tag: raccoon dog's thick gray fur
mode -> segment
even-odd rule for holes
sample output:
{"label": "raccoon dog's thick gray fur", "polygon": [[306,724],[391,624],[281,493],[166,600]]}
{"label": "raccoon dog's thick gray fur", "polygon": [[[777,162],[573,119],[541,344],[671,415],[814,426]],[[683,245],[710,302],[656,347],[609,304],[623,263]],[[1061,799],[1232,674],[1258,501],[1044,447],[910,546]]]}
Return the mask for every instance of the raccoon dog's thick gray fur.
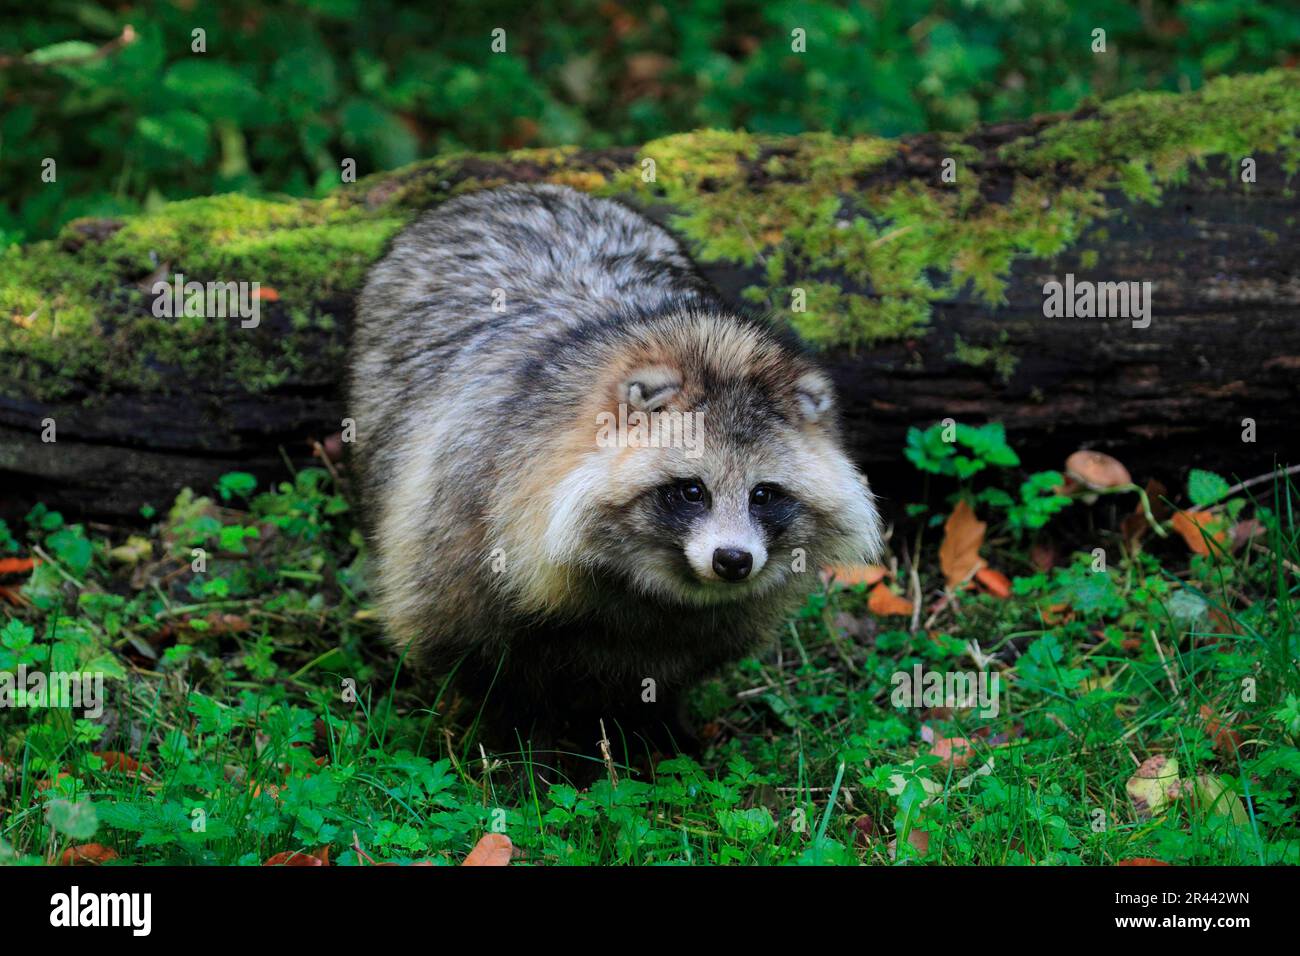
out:
{"label": "raccoon dog's thick gray fur", "polygon": [[425,214],[402,232],[369,276],[359,302],[352,352],[348,414],[356,420],[353,456],[371,547],[369,574],[390,636],[418,666],[455,675],[467,693],[488,696],[494,712],[518,729],[581,720],[580,734],[597,733],[594,720],[663,716],[679,691],[724,663],[755,649],[812,586],[823,563],[864,560],[880,549],[879,521],[868,486],[841,449],[830,382],[767,327],[724,305],[669,233],[625,206],[555,186],[505,187],[457,198]]}

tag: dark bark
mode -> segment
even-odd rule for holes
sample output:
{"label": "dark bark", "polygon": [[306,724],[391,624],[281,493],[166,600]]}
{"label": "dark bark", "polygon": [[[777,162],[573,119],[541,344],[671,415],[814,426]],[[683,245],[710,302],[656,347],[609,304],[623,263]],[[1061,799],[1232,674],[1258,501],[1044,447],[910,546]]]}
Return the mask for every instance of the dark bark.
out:
{"label": "dark bark", "polygon": [[[1300,432],[1296,420],[1300,399],[1300,199],[1284,190],[1285,175],[1273,165],[1267,181],[1245,196],[1221,190],[1228,171],[1216,162],[1154,206],[1117,203],[1123,219],[1103,224],[1055,262],[1023,261],[1014,266],[1007,305],[994,311],[969,300],[938,305],[928,334],[912,342],[885,346],[855,355],[835,353],[826,358],[841,389],[854,447],[876,481],[900,494],[916,474],[898,455],[907,427],[951,416],[959,421],[1001,420],[1025,463],[1035,469],[1062,467],[1066,455],[1080,447],[1102,448],[1125,461],[1137,480],[1155,476],[1175,488],[1188,468],[1196,465],[1245,478],[1300,459]],[[1048,318],[1043,315],[1043,283],[1072,272],[1078,279],[1152,281],[1154,306],[1150,327],[1136,330],[1128,319]],[[955,336],[968,344],[998,344],[1018,362],[1006,383],[992,367],[973,368],[952,358]],[[1255,422],[1255,443],[1243,442],[1244,419]],[[1079,264],[1087,249],[1098,256],[1090,269]]]}
{"label": "dark bark", "polygon": [[[851,446],[884,497],[914,501],[917,474],[900,454],[907,428],[949,417],[968,422],[1001,420],[1028,468],[1059,468],[1066,454],[1081,445],[1102,448],[1125,460],[1136,478],[1160,477],[1173,487],[1186,467],[1197,465],[1244,477],[1296,459],[1294,418],[1300,394],[1300,199],[1285,188],[1286,176],[1275,161],[1263,156],[1253,190],[1225,192],[1225,165],[1211,162],[1153,205],[1111,197],[1112,215],[1056,261],[1016,261],[1005,306],[994,309],[970,298],[937,303],[928,331],[909,340],[857,351],[831,350],[822,357],[839,384]],[[38,499],[77,516],[127,517],[148,503],[162,510],[185,484],[205,492],[225,470],[252,471],[265,481],[286,477],[286,458],[299,465],[310,461],[310,441],[335,433],[345,413],[341,395],[342,365],[335,359],[312,364],[280,388],[253,393],[225,374],[198,377],[176,370],[166,387],[146,393],[77,394],[50,403],[16,387],[0,388],[0,513],[12,516]],[[1048,318],[1043,315],[1043,284],[1069,272],[1081,280],[1154,282],[1154,316],[1148,329],[1134,329],[1128,319]],[[1016,361],[1010,375],[957,359],[956,338],[970,346],[991,347]],[[758,270],[712,265],[704,271],[730,297],[759,280]],[[321,354],[336,355],[353,304],[346,295],[332,303],[341,328],[321,335]],[[630,153],[581,154],[586,167],[625,165]],[[39,423],[47,417],[57,420],[57,444],[42,444]],[[1243,419],[1254,419],[1257,442],[1242,442]],[[981,181],[1013,180],[986,163]]]}

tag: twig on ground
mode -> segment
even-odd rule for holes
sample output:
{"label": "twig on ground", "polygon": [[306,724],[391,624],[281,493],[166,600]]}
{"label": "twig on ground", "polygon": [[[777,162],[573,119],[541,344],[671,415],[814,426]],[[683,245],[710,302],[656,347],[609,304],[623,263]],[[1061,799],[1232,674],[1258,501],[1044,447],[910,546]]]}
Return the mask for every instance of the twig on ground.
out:
{"label": "twig on ground", "polygon": [[737,699],[745,699],[783,687],[788,687],[801,679],[809,679],[830,676],[836,673],[835,668],[826,668],[809,675],[797,675],[784,680],[739,691],[735,695]]}
{"label": "twig on ground", "polygon": [[1206,505],[1197,505],[1185,510],[1189,513],[1193,513],[1218,507],[1222,505],[1228,497],[1237,492],[1277,477],[1284,477],[1288,475],[1300,473],[1300,464],[1283,469],[1278,469],[1259,475],[1230,487],[1222,494],[1216,502]]}
{"label": "twig on ground", "polygon": [[1080,739],[1064,722],[1058,715],[1048,712],[1046,715],[1047,719],[1059,726],[1068,736],[1075,740]]}
{"label": "twig on ground", "polygon": [[1265,545],[1255,541],[1252,545],[1253,549],[1266,554],[1277,557],[1282,565],[1294,574],[1300,575],[1300,567],[1286,559],[1278,555]]}
{"label": "twig on ground", "polygon": [[75,585],[79,589],[84,589],[85,585],[63,568],[61,564],[50,556],[41,546],[37,545],[32,550],[45,561],[51,564],[64,579]]}
{"label": "twig on ground", "polygon": [[913,610],[910,627],[910,633],[915,634],[919,628],[922,599],[921,587],[915,561],[909,567],[909,576],[912,588]]}
{"label": "twig on ground", "polygon": [[358,856],[369,862],[372,865],[377,865],[375,860],[361,848],[357,832],[353,829],[353,840],[352,847]]}
{"label": "twig on ground", "polygon": [[612,787],[617,790],[618,783],[618,779],[613,760],[610,742],[608,738],[603,719],[600,719],[601,738],[599,741],[599,745],[601,753]]}
{"label": "twig on ground", "polygon": [[1180,695],[1174,671],[1166,657],[1154,629],[1151,629],[1149,633],[1154,644],[1159,658],[1170,686],[1172,692],[1175,699],[1179,699]]}
{"label": "twig on ground", "polygon": [[319,458],[337,486],[340,482],[340,477],[333,463],[320,442],[313,438],[310,441],[314,457]]}

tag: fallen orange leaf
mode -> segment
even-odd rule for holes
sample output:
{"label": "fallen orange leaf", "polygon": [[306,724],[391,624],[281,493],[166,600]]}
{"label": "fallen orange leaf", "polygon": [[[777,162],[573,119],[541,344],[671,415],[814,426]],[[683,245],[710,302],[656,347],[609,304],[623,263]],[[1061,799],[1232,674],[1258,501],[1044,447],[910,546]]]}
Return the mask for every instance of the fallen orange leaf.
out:
{"label": "fallen orange leaf", "polygon": [[60,865],[68,866],[83,865],[97,865],[118,857],[115,851],[100,844],[87,844],[68,848],[61,856]]}
{"label": "fallen orange leaf", "polygon": [[965,501],[959,501],[944,524],[944,537],[939,550],[940,564],[950,590],[962,584],[976,571],[986,564],[978,553],[984,539],[987,524],[978,520],[974,512]]}
{"label": "fallen orange leaf", "polygon": [[893,593],[883,581],[876,584],[869,594],[868,609],[877,616],[910,616],[913,612],[913,603]]}
{"label": "fallen orange leaf", "polygon": [[1172,518],[1172,527],[1179,534],[1194,553],[1207,556],[1211,553],[1206,538],[1211,539],[1220,544],[1226,540],[1227,532],[1221,528],[1214,528],[1216,521],[1214,516],[1206,512],[1179,512]]}
{"label": "fallen orange leaf", "polygon": [[35,559],[29,558],[0,558],[0,574],[7,574],[20,573],[29,571],[38,563]]}
{"label": "fallen orange leaf", "polygon": [[969,740],[963,737],[937,738],[929,749],[930,754],[940,758],[945,765],[958,769],[966,767],[974,754],[974,749]]}
{"label": "fallen orange leaf", "polygon": [[[928,851],[930,839],[930,835],[928,831],[913,828],[908,834],[907,843],[915,850],[919,856],[925,856]],[[897,839],[889,841],[888,850],[890,858],[895,859],[897,855]]]}
{"label": "fallen orange leaf", "polygon": [[1214,747],[1221,755],[1231,758],[1235,757],[1243,742],[1242,736],[1237,732],[1219,720],[1213,709],[1208,705],[1202,705],[1198,711],[1205,723],[1207,731],[1214,739]]}
{"label": "fallen orange leaf", "polygon": [[1139,857],[1119,861],[1114,865],[1119,866],[1170,866],[1171,864],[1165,862],[1154,858]]}
{"label": "fallen orange leaf", "polygon": [[978,570],[975,574],[975,579],[990,593],[1000,599],[1007,600],[1011,595],[1011,582],[1005,574],[991,568],[985,567]]}
{"label": "fallen orange leaf", "polygon": [[143,765],[125,753],[114,751],[96,752],[93,755],[99,757],[104,763],[104,770],[114,770],[140,776],[152,776],[152,769],[147,765]]}
{"label": "fallen orange leaf", "polygon": [[826,579],[845,587],[851,587],[858,584],[873,585],[882,580],[889,573],[884,566],[871,564],[856,564],[854,565],[835,565],[826,567],[823,572]]}
{"label": "fallen orange leaf", "polygon": [[328,852],[326,848],[324,858],[320,855],[321,851],[312,852],[300,851],[285,851],[274,855],[265,861],[264,866],[323,866],[328,865]]}
{"label": "fallen orange leaf", "polygon": [[1050,626],[1055,626],[1069,623],[1073,620],[1074,612],[1071,606],[1067,603],[1055,603],[1040,609],[1044,623]]}
{"label": "fallen orange leaf", "polygon": [[505,866],[509,864],[513,854],[513,845],[510,839],[503,834],[489,833],[484,835],[462,863],[461,866]]}

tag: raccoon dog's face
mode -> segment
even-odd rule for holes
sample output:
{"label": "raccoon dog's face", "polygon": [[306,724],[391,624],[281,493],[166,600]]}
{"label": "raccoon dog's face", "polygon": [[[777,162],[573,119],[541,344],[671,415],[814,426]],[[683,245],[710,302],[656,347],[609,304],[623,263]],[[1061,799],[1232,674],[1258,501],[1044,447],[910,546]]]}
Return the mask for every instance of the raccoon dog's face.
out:
{"label": "raccoon dog's face", "polygon": [[832,388],[826,377],[760,331],[749,326],[698,318],[667,323],[662,333],[613,363],[597,451],[579,471],[569,493],[584,501],[571,506],[584,517],[584,562],[619,578],[631,590],[657,599],[699,606],[754,598],[789,584],[810,583],[823,563],[868,560],[880,550],[880,522],[865,480],[842,451],[833,420]]}

